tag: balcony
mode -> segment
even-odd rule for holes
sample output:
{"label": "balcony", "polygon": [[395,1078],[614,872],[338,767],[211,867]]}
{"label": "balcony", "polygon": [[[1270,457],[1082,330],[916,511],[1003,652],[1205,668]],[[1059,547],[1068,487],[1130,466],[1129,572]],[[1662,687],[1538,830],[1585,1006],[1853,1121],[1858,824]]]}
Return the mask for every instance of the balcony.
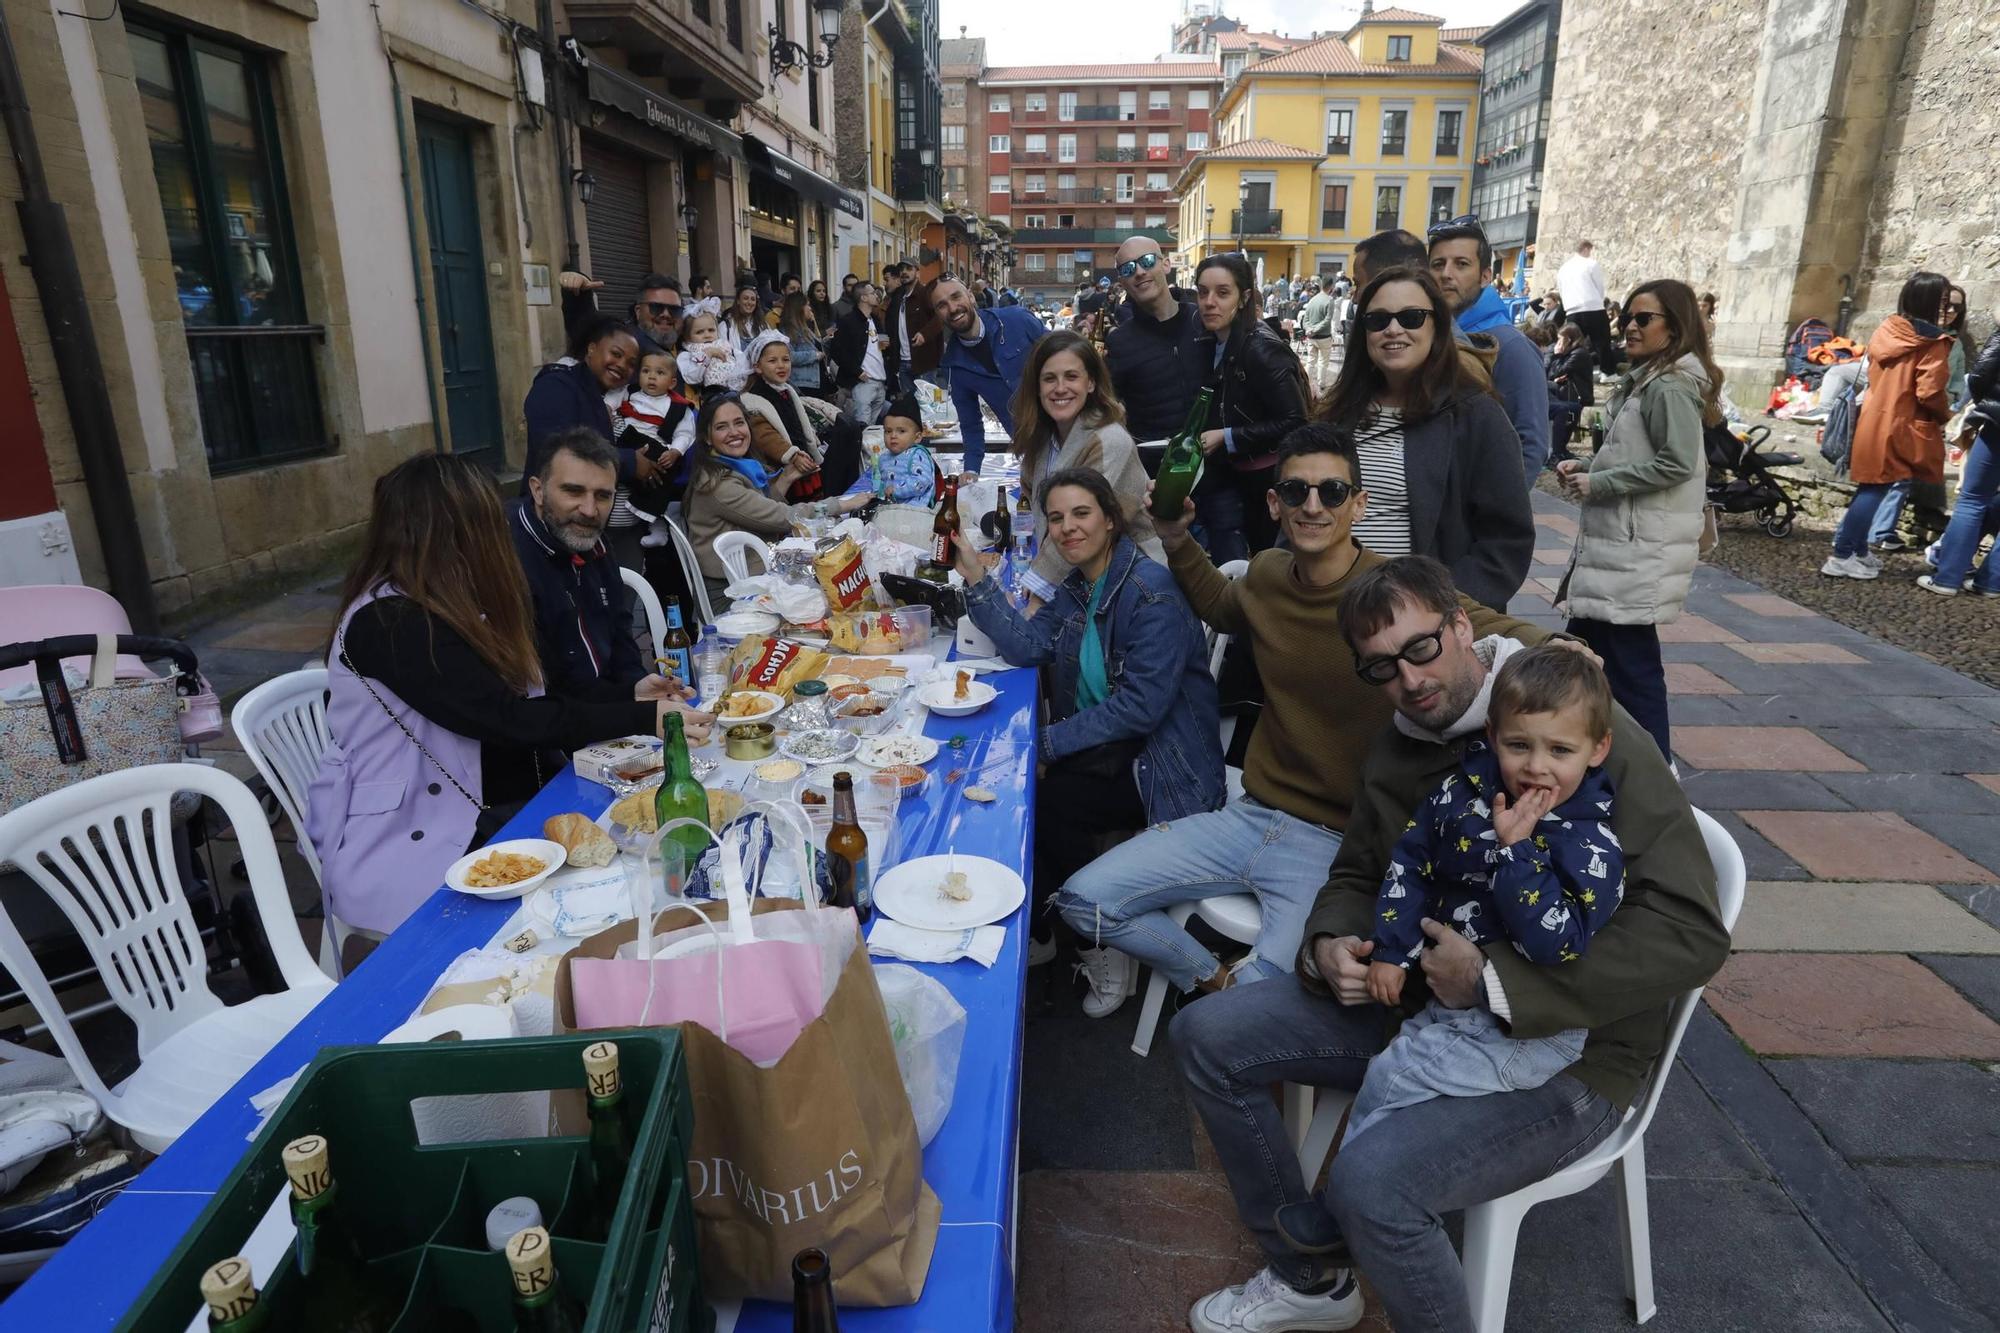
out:
{"label": "balcony", "polygon": [[1457,138],[1438,140],[1435,145],[1435,156],[1442,158],[1453,157],[1459,155],[1461,144]]}
{"label": "balcony", "polygon": [[1100,162],[1135,162],[1145,160],[1145,151],[1136,147],[1112,147],[1098,146],[1095,151],[1096,160]]}
{"label": "balcony", "polygon": [[1055,201],[1066,203],[1107,203],[1111,201],[1111,192],[1105,187],[1074,187],[1057,189],[1053,193]]}
{"label": "balcony", "polygon": [[[765,91],[765,64],[752,43],[743,42],[741,0],[716,0],[707,4],[665,0],[568,0],[565,6],[570,34],[585,46],[615,47],[627,54],[627,74],[642,79],[663,79],[675,98],[699,109],[704,102],[736,103],[758,100]],[[730,118],[709,107],[706,112],[723,120]]]}
{"label": "balcony", "polygon": [[1326,155],[1330,157],[1337,156],[1348,156],[1351,152],[1351,138],[1347,136],[1329,136],[1326,141]]}
{"label": "balcony", "polygon": [[1147,107],[1145,118],[1150,121],[1165,121],[1174,119],[1177,111],[1171,106],[1161,108]]}
{"label": "balcony", "polygon": [[1015,160],[1031,163],[1046,163],[1051,160],[1050,155],[1047,151],[1030,152],[1025,150],[1012,155]]}
{"label": "balcony", "polygon": [[1167,227],[1148,228],[1058,227],[1057,228],[1023,229],[1015,233],[1014,242],[1018,246],[1031,243],[1037,245],[1116,244],[1137,236],[1146,236],[1168,246],[1174,242],[1174,232]]}
{"label": "balcony", "polygon": [[1231,211],[1231,231],[1232,235],[1251,236],[1277,235],[1282,232],[1282,210],[1266,209],[1237,209]]}
{"label": "balcony", "polygon": [[1115,105],[1076,106],[1074,118],[1078,122],[1101,121],[1115,121],[1121,118],[1119,108]]}
{"label": "balcony", "polygon": [[941,170],[934,164],[924,164],[915,150],[899,150],[895,159],[892,176],[895,197],[899,203],[927,205],[934,209],[940,209],[941,189]]}
{"label": "balcony", "polygon": [[1164,189],[1146,189],[1138,192],[1138,199],[1142,202],[1153,203],[1170,201],[1173,197],[1172,191]]}
{"label": "balcony", "polygon": [[1406,140],[1404,136],[1383,137],[1380,151],[1383,156],[1404,156],[1406,149]]}
{"label": "balcony", "polygon": [[1046,107],[1041,109],[1025,109],[1017,119],[1027,122],[1047,122],[1048,114]]}

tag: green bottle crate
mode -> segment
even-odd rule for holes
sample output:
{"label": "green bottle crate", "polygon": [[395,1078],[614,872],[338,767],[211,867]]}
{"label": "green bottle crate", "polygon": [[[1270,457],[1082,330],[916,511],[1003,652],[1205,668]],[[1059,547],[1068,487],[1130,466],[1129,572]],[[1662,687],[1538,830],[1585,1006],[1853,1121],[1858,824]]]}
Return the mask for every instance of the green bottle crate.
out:
{"label": "green bottle crate", "polygon": [[[641,1029],[542,1038],[323,1048],[118,1328],[134,1333],[183,1333],[200,1310],[199,1279],[207,1267],[238,1252],[275,1197],[290,1190],[280,1157],[285,1144],[305,1134],[325,1135],[342,1213],[364,1221],[356,1230],[366,1261],[385,1283],[409,1292],[394,1333],[466,1328],[501,1333],[512,1329],[511,1279],[504,1255],[485,1249],[484,1218],[494,1203],[519,1194],[535,1198],[552,1236],[559,1281],[586,1308],[585,1333],[712,1333],[715,1317],[702,1294],[686,1165],[692,1125],[684,1055],[673,1029]],[[582,1126],[583,1050],[601,1039],[617,1042],[627,1112],[640,1115],[624,1191],[602,1242],[577,1236],[591,1209],[587,1126]],[[572,1103],[583,1133],[571,1136],[420,1145],[409,1104],[415,1099],[484,1096],[540,1090]],[[259,1286],[274,1330],[295,1326],[286,1313],[305,1295],[289,1252]]]}

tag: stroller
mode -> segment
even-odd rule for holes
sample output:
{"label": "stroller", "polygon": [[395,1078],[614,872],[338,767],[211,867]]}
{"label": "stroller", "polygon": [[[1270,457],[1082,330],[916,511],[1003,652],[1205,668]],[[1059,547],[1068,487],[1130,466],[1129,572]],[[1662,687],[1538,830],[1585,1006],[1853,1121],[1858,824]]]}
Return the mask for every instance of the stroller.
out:
{"label": "stroller", "polygon": [[1754,513],[1763,529],[1776,539],[1788,536],[1792,529],[1797,505],[1773,473],[1773,468],[1801,463],[1797,454],[1763,450],[1759,447],[1770,435],[1768,426],[1749,426],[1741,436],[1725,422],[1707,426],[1703,437],[1708,468],[1707,502],[1724,513]]}

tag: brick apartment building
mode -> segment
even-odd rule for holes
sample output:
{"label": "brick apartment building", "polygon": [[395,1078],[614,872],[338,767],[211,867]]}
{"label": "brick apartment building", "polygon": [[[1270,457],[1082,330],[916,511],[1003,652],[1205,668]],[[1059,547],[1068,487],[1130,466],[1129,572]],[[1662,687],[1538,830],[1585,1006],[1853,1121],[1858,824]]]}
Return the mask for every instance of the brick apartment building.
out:
{"label": "brick apartment building", "polygon": [[1152,236],[1170,253],[1175,247],[1175,180],[1191,157],[1211,146],[1211,114],[1220,86],[1220,65],[1212,58],[1182,58],[1127,64],[992,67],[978,77],[967,116],[969,176],[968,189],[984,190],[985,212],[1012,225],[1015,256],[1011,279],[1025,294],[1056,299],[1073,291],[1077,283],[1108,272],[1117,246],[1137,231]]}

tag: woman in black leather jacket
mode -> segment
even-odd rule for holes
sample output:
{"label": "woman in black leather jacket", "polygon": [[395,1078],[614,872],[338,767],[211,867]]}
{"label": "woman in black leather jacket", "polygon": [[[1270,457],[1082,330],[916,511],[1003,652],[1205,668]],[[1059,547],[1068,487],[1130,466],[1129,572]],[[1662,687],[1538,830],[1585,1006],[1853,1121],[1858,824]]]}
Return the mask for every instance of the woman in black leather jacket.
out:
{"label": "woman in black leather jacket", "polygon": [[1305,424],[1309,396],[1302,363],[1291,347],[1260,318],[1260,299],[1248,261],[1236,254],[1216,254],[1204,259],[1196,270],[1197,308],[1206,333],[1195,343],[1205,383],[1217,389],[1211,428],[1203,433],[1202,445],[1218,475],[1213,482],[1206,479],[1196,496],[1199,518],[1209,533],[1208,553],[1218,563],[1266,549],[1277,540],[1277,525],[1266,496],[1275,477],[1278,446],[1286,435]]}

